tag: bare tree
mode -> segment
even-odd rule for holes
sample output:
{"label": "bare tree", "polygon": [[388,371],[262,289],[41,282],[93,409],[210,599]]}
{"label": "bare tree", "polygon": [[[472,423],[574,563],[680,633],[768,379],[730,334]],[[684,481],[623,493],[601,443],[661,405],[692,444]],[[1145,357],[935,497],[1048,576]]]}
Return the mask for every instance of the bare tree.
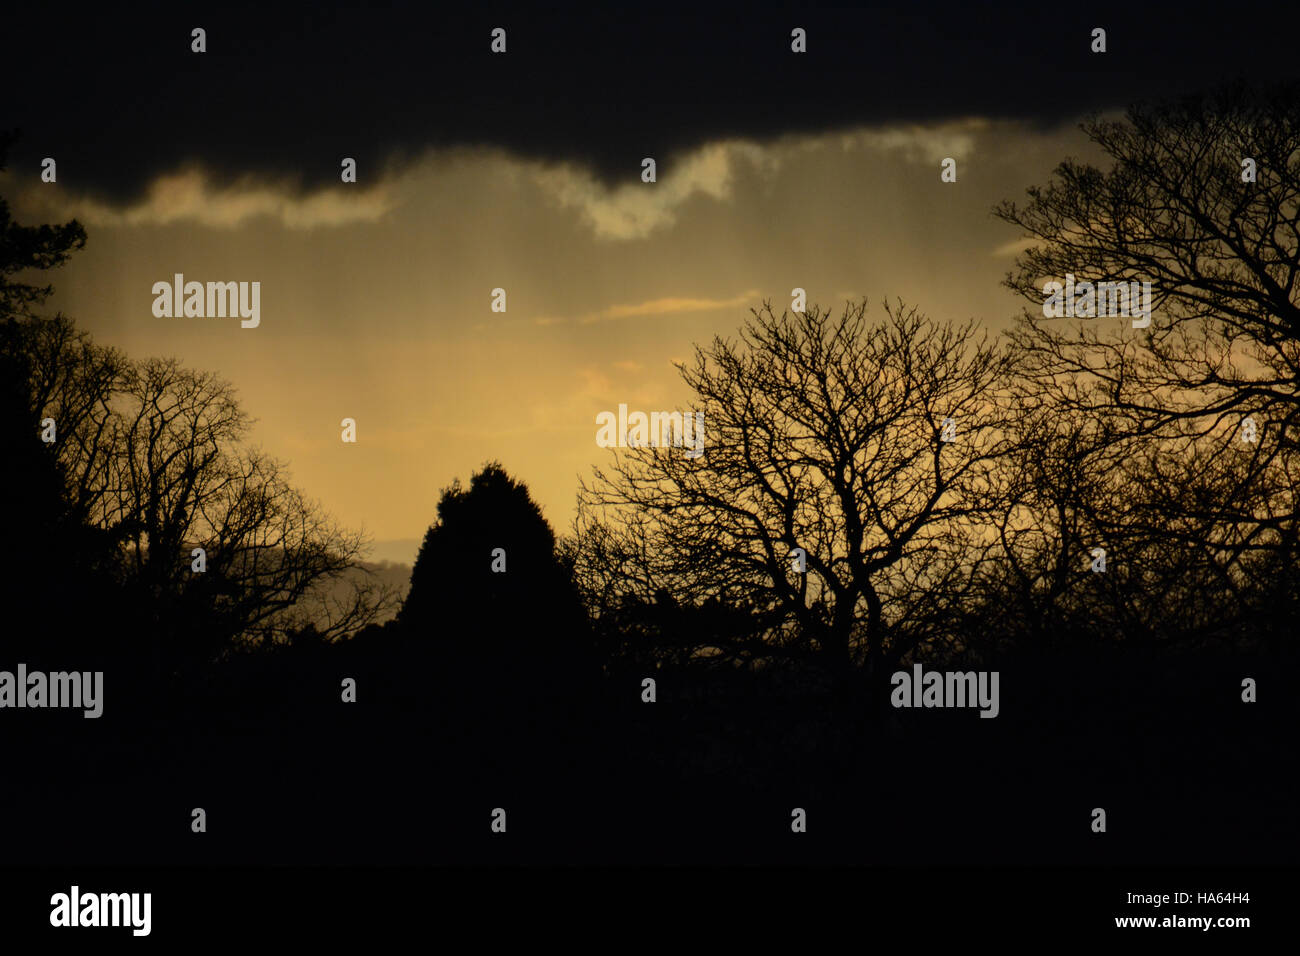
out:
{"label": "bare tree", "polygon": [[[835,317],[814,306],[805,314],[775,316],[769,304],[753,312],[736,342],[717,338],[679,370],[698,397],[707,432],[703,455],[690,458],[682,447],[631,447],[580,491],[587,536],[646,588],[691,604],[711,598],[773,620],[764,642],[770,655],[812,655],[841,677],[860,664],[876,672],[922,644],[951,639],[944,613],[962,599],[992,542],[987,523],[999,506],[993,472],[1006,449],[1004,410],[998,400],[1008,362],[971,324],[935,323],[913,308],[887,304],[880,322],[867,322],[865,301]],[[600,569],[588,566],[580,576],[590,584],[601,579]],[[612,531],[595,531],[597,522],[615,526]]]}
{"label": "bare tree", "polygon": [[1153,289],[1153,318],[1140,335],[1118,335],[1126,323],[1094,320],[1076,325],[1045,319],[1032,308],[1016,338],[1046,387],[1060,384],[1064,372],[1080,375],[1097,387],[1086,394],[1095,403],[1133,412],[1148,430],[1176,418],[1197,418],[1284,406],[1284,416],[1295,410],[1300,369],[1300,139],[1300,90],[1294,87],[1262,92],[1239,84],[1172,103],[1133,107],[1124,121],[1090,120],[1082,130],[1115,161],[1110,171],[1070,161],[1062,162],[1049,186],[1030,189],[1027,205],[1004,202],[995,209],[996,216],[1020,228],[1033,244],[1019,258],[1006,283],[1041,308],[1043,281],[1073,274],[1091,281],[1150,281]]}
{"label": "bare tree", "polygon": [[[1091,456],[1106,458],[1122,486],[1123,520],[1111,520],[1112,535],[1128,537],[1131,560],[1145,549],[1164,552],[1166,568],[1199,566],[1218,583],[1188,594],[1188,608],[1219,589],[1243,602],[1265,563],[1290,567],[1296,552],[1296,427],[1300,404],[1300,88],[1262,90],[1237,83],[1179,101],[1131,108],[1125,120],[1089,120],[1082,128],[1114,162],[1108,171],[1070,161],[1061,164],[1047,187],[1030,189],[1028,204],[1003,203],[994,211],[1032,241],[1005,282],[1032,303],[1011,335],[1025,389],[1057,417],[1089,421]],[[1092,282],[1151,282],[1153,311],[1149,328],[1135,329],[1127,319],[1054,320],[1043,316],[1044,282],[1069,275]],[[1147,608],[1160,604],[1149,586]]]}
{"label": "bare tree", "polygon": [[[327,637],[357,630],[394,606],[397,595],[368,577],[359,564],[367,543],[363,535],[340,528],[289,483],[279,462],[242,444],[252,420],[243,412],[230,385],[213,375],[186,369],[173,360],[126,361],[118,352],[99,348],[62,316],[57,321],[30,320],[24,329],[30,364],[33,414],[54,417],[59,427],[57,445],[65,495],[76,514],[113,544],[121,557],[125,583],[140,590],[159,630],[189,635],[206,654],[233,640],[274,641],[308,626]],[[341,598],[333,584],[346,575],[353,586],[350,598]],[[194,550],[203,549],[204,571],[193,571]]]}
{"label": "bare tree", "polygon": [[23,318],[15,322],[15,344],[22,350],[28,371],[22,391],[27,404],[27,416],[33,427],[47,417],[54,420],[57,439],[51,447],[60,470],[67,476],[75,476],[75,481],[65,481],[65,498],[69,513],[75,520],[86,521],[97,511],[107,480],[111,446],[104,433],[112,419],[110,403],[131,368],[125,356],[117,350],[97,345],[69,319],[61,314],[51,318]]}
{"label": "bare tree", "polygon": [[997,560],[985,564],[982,578],[987,591],[971,604],[975,620],[983,621],[987,644],[1024,638],[1039,646],[1067,641],[1198,642],[1232,636],[1265,584],[1266,538],[1249,530],[1243,518],[1280,491],[1252,477],[1251,453],[1191,442],[1179,448],[1161,440],[1117,441],[1105,425],[1076,409],[1020,397],[1014,430],[1017,440],[1001,474],[1007,505],[995,520],[998,535]]}

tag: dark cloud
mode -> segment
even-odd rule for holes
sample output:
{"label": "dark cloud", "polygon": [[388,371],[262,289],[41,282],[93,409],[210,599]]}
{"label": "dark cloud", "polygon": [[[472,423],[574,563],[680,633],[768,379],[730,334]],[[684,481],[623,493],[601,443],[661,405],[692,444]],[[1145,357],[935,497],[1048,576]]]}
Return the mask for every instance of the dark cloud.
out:
{"label": "dark cloud", "polygon": [[[473,3],[465,13],[427,2],[408,5],[213,8],[209,11],[112,7],[106,12],[55,19],[40,5],[7,14],[1,126],[23,129],[12,162],[32,168],[47,154],[59,159],[60,181],[121,202],[137,196],[155,175],[198,160],[224,181],[250,174],[307,187],[336,181],[341,157],[357,157],[363,176],[437,145],[493,144],[530,158],[582,162],[607,181],[638,176],[641,156],[654,155],[665,171],[675,153],[723,135],[758,138],[880,122],[932,120],[974,114],[1049,123],[1145,98],[1196,89],[1224,76],[1279,77],[1295,70],[1294,44],[1300,13],[1219,5],[1213,18],[1130,5],[1063,10],[908,4],[906,10],[736,9],[724,13],[633,4],[591,13],[490,10]],[[489,53],[489,30],[506,27],[510,51],[503,57]],[[788,51],[793,26],[809,30],[809,53],[798,57]],[[1087,46],[1094,25],[1108,30],[1109,53],[1093,56]],[[209,53],[188,53],[193,26],[207,28]]]}

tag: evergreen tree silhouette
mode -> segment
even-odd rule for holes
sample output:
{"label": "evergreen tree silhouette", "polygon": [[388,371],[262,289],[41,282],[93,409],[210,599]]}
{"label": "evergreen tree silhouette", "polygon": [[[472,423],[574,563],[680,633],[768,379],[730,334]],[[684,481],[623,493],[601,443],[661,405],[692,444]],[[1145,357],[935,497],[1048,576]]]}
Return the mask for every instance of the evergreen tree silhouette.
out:
{"label": "evergreen tree silhouette", "polygon": [[526,685],[546,696],[568,683],[581,663],[587,625],[569,571],[557,556],[555,535],[524,484],[510,477],[499,463],[490,463],[473,475],[467,489],[458,480],[442,493],[435,524],[428,529],[413,569],[410,590],[397,620],[409,640],[450,668],[472,676],[483,692],[495,687],[514,693]]}

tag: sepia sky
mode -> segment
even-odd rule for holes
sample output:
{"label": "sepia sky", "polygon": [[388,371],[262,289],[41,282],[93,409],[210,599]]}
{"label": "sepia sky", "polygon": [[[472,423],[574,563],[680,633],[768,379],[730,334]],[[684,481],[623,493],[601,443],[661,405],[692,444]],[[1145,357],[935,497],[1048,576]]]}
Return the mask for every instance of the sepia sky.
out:
{"label": "sepia sky", "polygon": [[[357,50],[382,32],[359,11],[263,36],[214,23],[206,62],[188,51],[190,25],[157,18],[130,43],[181,44],[158,63],[125,57],[101,84],[57,78],[54,106],[16,108],[23,134],[0,187],[21,223],[79,218],[90,236],[85,250],[50,277],[57,292],[49,304],[131,357],[170,356],[230,380],[256,424],[250,439],[289,464],[295,483],[347,525],[364,528],[381,544],[374,557],[411,560],[443,487],[494,458],[528,484],[557,533],[568,530],[578,478],[613,453],[595,446],[596,415],[604,410],[690,407],[673,364],[716,335],[732,335],[765,297],[779,312],[799,285],[812,303],[839,308],[845,299],[899,297],[939,319],[976,318],[1001,331],[1022,306],[1000,283],[1017,249],[1017,232],[990,216],[992,205],[1044,182],[1062,158],[1099,159],[1076,126],[1085,110],[1116,111],[1136,91],[1193,88],[1170,66],[1222,37],[1156,41],[1150,23],[1144,47],[1113,25],[1111,61],[1087,57],[1091,15],[1046,26],[1049,36],[1073,31],[1060,69],[1035,82],[1024,35],[998,24],[892,19],[893,35],[945,55],[925,66],[895,42],[856,70],[842,25],[811,20],[805,61],[789,53],[789,16],[738,30],[731,54],[708,55],[729,38],[721,20],[666,58],[644,38],[629,63],[599,22],[580,31],[521,23],[504,58],[488,60],[488,21],[450,25],[400,51]],[[180,273],[192,281],[260,281],[261,326],[242,330],[238,319],[154,317],[152,286]],[[272,36],[314,63],[313,70],[273,68]],[[434,58],[460,27],[474,38],[474,57]],[[429,77],[383,72],[423,48]],[[449,83],[452,66],[478,78],[506,59],[494,81]],[[358,184],[338,182],[342,157],[358,158]],[[59,160],[57,184],[39,182],[41,157]],[[553,49],[564,43],[592,49],[578,64]],[[957,159],[957,183],[940,182],[942,158]],[[357,420],[357,444],[339,440],[343,417]],[[641,183],[641,159],[658,161],[658,182]],[[91,28],[65,41],[90,57]],[[492,288],[507,290],[507,312],[490,311]],[[771,50],[753,53],[756,34],[775,37]],[[614,80],[592,82],[616,62],[622,70]]]}

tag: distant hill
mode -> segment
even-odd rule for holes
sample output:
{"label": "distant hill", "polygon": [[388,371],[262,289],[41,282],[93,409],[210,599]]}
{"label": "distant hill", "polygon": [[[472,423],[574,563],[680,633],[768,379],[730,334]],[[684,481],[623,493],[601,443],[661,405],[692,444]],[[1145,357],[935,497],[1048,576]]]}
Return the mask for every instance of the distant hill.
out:
{"label": "distant hill", "polygon": [[[412,565],[388,561],[360,562],[360,568],[348,571],[329,584],[325,599],[331,604],[346,605],[353,592],[355,583],[362,580],[367,571],[371,576],[371,583],[390,588],[398,598],[388,610],[377,617],[373,623],[380,624],[394,618],[409,589],[412,570]],[[305,603],[314,607],[318,596],[314,594]]]}
{"label": "distant hill", "polygon": [[409,568],[413,566],[423,538],[411,538],[407,539],[392,539],[375,541],[369,555],[373,561],[407,565],[409,578]]}

